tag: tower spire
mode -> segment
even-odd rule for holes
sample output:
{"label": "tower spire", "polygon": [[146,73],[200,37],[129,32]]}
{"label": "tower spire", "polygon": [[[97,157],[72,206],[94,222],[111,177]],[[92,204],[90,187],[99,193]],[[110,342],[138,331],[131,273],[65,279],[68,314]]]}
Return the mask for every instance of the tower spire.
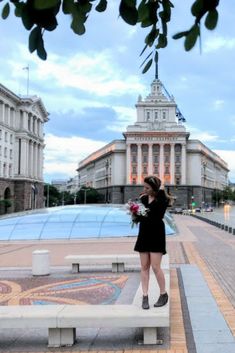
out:
{"label": "tower spire", "polygon": [[155,79],[158,79],[158,61],[156,61],[155,66]]}

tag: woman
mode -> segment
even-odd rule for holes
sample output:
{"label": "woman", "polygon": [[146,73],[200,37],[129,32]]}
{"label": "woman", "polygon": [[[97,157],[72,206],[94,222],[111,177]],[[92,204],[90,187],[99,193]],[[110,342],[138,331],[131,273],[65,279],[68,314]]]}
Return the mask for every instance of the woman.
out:
{"label": "woman", "polygon": [[168,295],[165,288],[165,278],[161,266],[162,255],[166,254],[165,226],[163,220],[164,215],[169,202],[169,198],[164,190],[160,190],[161,183],[160,179],[154,176],[147,176],[144,180],[144,192],[141,196],[140,199],[144,206],[148,209],[147,216],[141,216],[138,237],[135,245],[134,250],[139,252],[141,265],[141,281],[143,294],[142,309],[149,309],[148,292],[149,283],[150,265],[153,270],[160,289],[160,295],[157,301],[154,305],[154,307],[159,307],[165,305],[168,300]]}

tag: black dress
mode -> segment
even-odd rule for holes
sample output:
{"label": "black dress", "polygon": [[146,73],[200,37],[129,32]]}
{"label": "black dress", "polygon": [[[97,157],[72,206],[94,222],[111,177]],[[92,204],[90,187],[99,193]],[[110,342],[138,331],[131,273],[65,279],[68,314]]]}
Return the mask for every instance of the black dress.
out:
{"label": "black dress", "polygon": [[158,194],[156,199],[149,203],[148,202],[148,196],[143,195],[140,199],[144,206],[149,209],[147,216],[140,216],[140,221],[138,237],[135,245],[134,250],[140,252],[158,252],[166,255],[166,248],[165,225],[163,219],[169,200],[166,196],[164,190],[159,190]]}

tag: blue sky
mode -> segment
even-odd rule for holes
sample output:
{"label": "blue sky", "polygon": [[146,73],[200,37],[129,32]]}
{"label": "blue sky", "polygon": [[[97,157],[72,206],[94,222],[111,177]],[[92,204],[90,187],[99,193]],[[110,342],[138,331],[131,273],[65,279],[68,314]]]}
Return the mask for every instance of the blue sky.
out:
{"label": "blue sky", "polygon": [[[17,94],[25,95],[27,91],[27,72],[21,68],[29,65],[29,94],[35,94],[41,97],[50,115],[50,120],[45,126],[45,140],[44,179],[49,182],[53,179],[66,179],[75,176],[78,162],[92,152],[114,139],[123,138],[122,132],[137,119],[135,107],[139,93],[144,97],[149,93],[151,83],[154,77],[154,67],[144,76],[139,67],[143,60],[139,55],[144,45],[145,30],[127,25],[118,16],[118,1],[109,1],[108,11],[101,14],[93,12],[87,21],[87,30],[84,36],[76,36],[70,29],[69,17],[60,16],[58,29],[54,32],[46,32],[45,40],[48,57],[46,62],[40,60],[35,53],[31,54],[27,50],[28,33],[22,26],[19,19],[11,15],[6,21],[0,20],[1,39],[0,44],[0,82]],[[180,109],[187,121],[185,125],[190,134],[190,138],[197,138],[223,158],[228,164],[230,170],[229,179],[235,183],[235,113],[234,109],[235,95],[235,72],[234,68],[235,56],[235,13],[230,2],[221,1],[219,8],[220,17],[217,28],[213,31],[202,30],[202,50],[201,54],[198,45],[189,53],[184,52],[182,40],[174,40],[170,37],[179,31],[188,29],[192,23],[190,12],[191,1],[176,0],[169,29],[169,46],[160,52],[159,65],[159,77],[167,89],[174,97]]]}

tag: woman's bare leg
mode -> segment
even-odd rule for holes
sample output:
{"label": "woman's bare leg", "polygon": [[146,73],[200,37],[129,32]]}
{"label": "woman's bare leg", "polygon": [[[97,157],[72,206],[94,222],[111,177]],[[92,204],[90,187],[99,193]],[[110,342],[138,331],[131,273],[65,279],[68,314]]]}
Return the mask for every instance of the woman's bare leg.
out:
{"label": "woman's bare leg", "polygon": [[161,268],[162,253],[150,253],[150,257],[151,265],[157,280],[160,290],[160,294],[162,294],[166,293],[165,282],[165,277],[163,272]]}
{"label": "woman's bare leg", "polygon": [[150,253],[138,253],[140,254],[141,270],[141,282],[143,294],[144,296],[148,295],[149,280],[150,262]]}

